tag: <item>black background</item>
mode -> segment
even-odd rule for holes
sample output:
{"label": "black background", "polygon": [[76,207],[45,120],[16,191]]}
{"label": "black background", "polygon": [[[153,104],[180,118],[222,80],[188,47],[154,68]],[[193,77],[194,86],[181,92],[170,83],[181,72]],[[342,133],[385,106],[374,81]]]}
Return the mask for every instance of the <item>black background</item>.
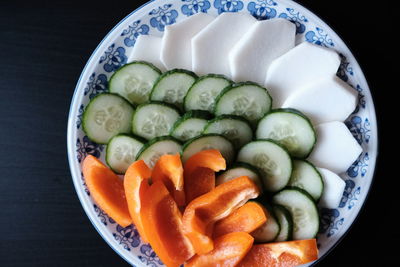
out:
{"label": "black background", "polygon": [[[90,0],[80,2],[64,1],[0,1],[0,266],[127,266],[126,262],[109,247],[92,226],[80,204],[72,184],[67,160],[66,137],[68,111],[74,88],[84,65],[97,45],[114,25],[143,3],[132,1],[120,1],[104,2]],[[321,262],[318,266],[389,266],[396,256],[400,234],[398,226],[398,191],[395,182],[398,178],[395,162],[396,154],[389,155],[390,151],[398,151],[397,138],[389,136],[396,124],[391,115],[396,113],[396,106],[392,102],[398,89],[395,83],[394,51],[397,45],[395,21],[394,6],[388,1],[375,1],[371,4],[365,1],[302,1],[296,1],[315,12],[337,32],[351,49],[364,71],[374,97],[379,123],[380,153],[374,182],[368,200],[353,227],[336,249]]]}

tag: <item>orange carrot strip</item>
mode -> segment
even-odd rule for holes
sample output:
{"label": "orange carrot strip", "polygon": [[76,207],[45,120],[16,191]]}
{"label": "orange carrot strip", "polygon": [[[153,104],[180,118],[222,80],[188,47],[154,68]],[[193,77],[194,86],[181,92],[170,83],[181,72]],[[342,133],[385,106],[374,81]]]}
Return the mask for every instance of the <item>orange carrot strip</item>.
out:
{"label": "orange carrot strip", "polygon": [[82,169],[86,184],[92,197],[99,207],[111,217],[116,222],[123,227],[129,226],[132,222],[131,216],[130,216],[124,190],[123,181],[118,176],[95,157],[89,154],[83,161]]}
{"label": "orange carrot strip", "polygon": [[149,180],[151,175],[151,171],[142,159],[131,164],[125,173],[124,182],[125,193],[130,215],[140,235],[144,242],[148,240],[144,233],[141,212],[141,200],[146,191],[149,187]]}
{"label": "orange carrot strip", "polygon": [[246,204],[236,210],[227,217],[217,222],[214,227],[213,237],[215,238],[232,232],[243,232],[250,233],[259,227],[267,221],[266,215],[262,206],[256,202],[247,202]]}
{"label": "orange carrot strip", "polygon": [[179,266],[194,255],[193,248],[188,238],[183,233],[182,228],[182,216],[175,201],[174,200],[167,189],[161,181],[155,181],[150,187],[143,196],[142,201],[142,215],[145,234],[150,244],[158,256],[165,265],[169,267],[177,267]]}
{"label": "orange carrot strip", "polygon": [[305,240],[301,240],[271,243],[253,245],[250,251],[237,267],[257,267],[261,266],[282,267],[280,266],[289,267],[296,266],[308,263],[317,259],[318,259],[318,251],[317,244],[315,239],[309,239]]}
{"label": "orange carrot strip", "polygon": [[234,232],[221,236],[215,240],[215,244],[214,249],[210,252],[206,254],[202,255],[197,255],[190,259],[185,265],[185,267],[208,267],[216,266],[233,267],[237,265],[245,256],[251,248],[253,241],[253,237],[245,232]]}
{"label": "orange carrot strip", "polygon": [[256,198],[259,194],[259,189],[251,179],[246,176],[242,176],[222,184],[216,187],[211,191],[191,201],[184,211],[183,220],[183,225],[184,233],[188,236],[192,243],[197,254],[205,254],[211,251],[214,247],[212,238],[211,238],[215,222],[224,218],[239,207],[252,198]]}

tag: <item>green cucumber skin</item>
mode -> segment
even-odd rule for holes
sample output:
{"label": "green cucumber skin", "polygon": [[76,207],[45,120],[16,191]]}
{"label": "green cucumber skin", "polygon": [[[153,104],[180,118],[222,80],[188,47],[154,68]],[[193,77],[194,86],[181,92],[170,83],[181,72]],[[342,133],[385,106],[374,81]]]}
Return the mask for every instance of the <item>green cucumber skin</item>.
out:
{"label": "green cucumber skin", "polygon": [[162,141],[172,141],[180,145],[182,145],[182,143],[178,140],[175,138],[171,136],[158,136],[160,137],[156,137],[150,140],[146,143],[143,146],[141,150],[140,149],[136,157],[136,161],[137,160],[140,158],[141,154],[151,146],[156,143]]}
{"label": "green cucumber skin", "polygon": [[[301,193],[307,197],[314,205],[314,207],[318,216],[318,226],[316,231],[312,238],[317,236],[318,232],[320,228],[320,217],[316,203],[312,196],[306,191],[300,188],[291,186],[286,186],[286,187],[276,193],[274,196],[277,195],[283,191],[289,190],[290,191],[297,191]],[[280,205],[282,204],[274,203],[274,197],[272,197],[272,201],[274,205]],[[283,206],[285,207],[284,204]]]}
{"label": "green cucumber skin", "polygon": [[[135,139],[143,144],[143,147],[147,141],[143,138],[132,134],[118,134],[110,139],[108,143],[106,149],[106,155],[105,159],[106,163],[110,168],[112,170],[117,174],[121,174],[119,175],[125,174],[120,172],[119,172],[113,168],[109,162],[107,155],[108,154],[110,153],[110,147],[108,144],[110,144],[113,139],[118,137],[123,136]],[[139,153],[140,149],[138,152]]]}
{"label": "green cucumber skin", "polygon": [[[279,211],[283,213],[285,217],[288,222],[289,228],[289,234],[286,241],[289,241],[293,239],[293,220],[291,215],[289,211],[283,206],[278,204],[274,204],[273,207],[275,213],[276,213],[275,209],[279,209]],[[279,234],[278,235],[279,237]]]}
{"label": "green cucumber skin", "polygon": [[[308,164],[315,170],[319,177],[321,181],[322,187],[322,192],[319,198],[317,199],[315,199],[313,198],[316,203],[318,203],[324,191],[324,187],[325,187],[321,173],[318,170],[314,164],[307,160],[303,159],[294,159],[297,160],[302,161]],[[291,185],[294,178],[292,177],[291,177],[288,184],[288,187],[292,187],[301,189],[302,190],[307,191],[297,186],[293,186]],[[294,162],[292,158],[293,164],[294,167]]]}
{"label": "green cucumber skin", "polygon": [[[160,75],[154,84],[150,94],[149,97],[150,101],[154,96],[153,95],[155,91],[156,88],[157,90],[157,87],[161,80],[170,75],[175,73],[179,73],[186,74],[193,77],[195,80],[193,84],[192,85],[197,82],[198,76],[193,72],[188,70],[182,69],[180,69],[176,68],[178,69],[173,69],[165,72]],[[186,96],[190,89],[189,89],[185,96]],[[174,106],[176,107],[175,104]],[[183,100],[184,102],[184,99]]]}
{"label": "green cucumber skin", "polygon": [[195,118],[203,119],[208,121],[209,120],[212,118],[212,114],[208,113],[210,112],[199,110],[194,110],[184,113],[183,116],[178,120],[177,120],[171,130],[171,132],[175,130],[180,124],[188,119]]}
{"label": "green cucumber skin", "polygon": [[[114,73],[113,73],[109,80],[107,84],[107,91],[111,93],[111,85],[113,84],[113,80],[121,69],[128,66],[136,64],[141,64],[146,65],[152,69],[160,75],[162,74],[162,71],[156,67],[156,66],[151,63],[146,61],[136,60],[119,67]],[[125,97],[121,96],[122,97],[128,101],[132,106],[138,106],[129,102]],[[119,95],[120,94],[115,93],[115,94]],[[149,96],[150,98],[150,95]]]}
{"label": "green cucumber skin", "polygon": [[219,137],[225,138],[224,139],[233,145],[231,141],[230,141],[225,137],[223,135],[217,134],[202,134],[202,135],[192,138],[185,142],[182,147],[182,153],[190,144],[198,139],[205,137],[210,137],[214,136]]}
{"label": "green cucumber skin", "polygon": [[[225,90],[227,88],[231,87],[233,83],[234,82],[225,76],[220,74],[208,74],[198,77],[198,78],[192,85],[189,89],[183,100],[183,106],[186,111],[187,111],[191,110],[185,105],[186,101],[187,103],[186,98],[189,94],[190,96],[190,92],[195,85],[203,80],[210,78],[214,78],[223,79],[227,81],[229,83],[221,92]],[[218,96],[215,99],[215,103],[217,102]],[[213,113],[215,113],[214,110]],[[215,110],[215,107],[214,108]]]}
{"label": "green cucumber skin", "polygon": [[161,105],[172,109],[178,113],[180,116],[181,114],[178,108],[175,106],[171,104],[160,101],[150,101],[139,105],[134,112],[131,119],[132,123],[131,132],[134,134],[136,130],[135,129],[135,124],[134,122],[136,113],[143,107],[148,105],[151,104]]}
{"label": "green cucumber skin", "polygon": [[[98,144],[102,144],[106,146],[107,142],[100,142],[94,139],[89,136],[86,129],[87,117],[88,116],[86,111],[88,110],[90,106],[97,97],[100,97],[106,95],[111,95],[116,96],[120,98],[127,104],[133,108],[132,118],[130,120],[132,121],[133,116],[135,112],[134,106],[127,100],[123,97],[115,93],[105,92],[97,95],[92,98],[85,108],[83,113],[82,116],[82,129],[86,135],[87,135],[90,140]],[[126,134],[129,134],[129,132],[126,132]]]}
{"label": "green cucumber skin", "polygon": [[314,148],[317,142],[317,136],[316,131],[310,119],[300,111],[296,109],[290,108],[279,108],[277,109],[273,109],[271,110],[260,119],[259,122],[261,121],[268,116],[272,114],[279,113],[290,113],[298,116],[302,118],[307,121],[313,131],[314,139],[315,140],[312,146],[308,152],[304,157],[300,158],[293,156],[291,156],[295,159],[305,159],[310,155]]}

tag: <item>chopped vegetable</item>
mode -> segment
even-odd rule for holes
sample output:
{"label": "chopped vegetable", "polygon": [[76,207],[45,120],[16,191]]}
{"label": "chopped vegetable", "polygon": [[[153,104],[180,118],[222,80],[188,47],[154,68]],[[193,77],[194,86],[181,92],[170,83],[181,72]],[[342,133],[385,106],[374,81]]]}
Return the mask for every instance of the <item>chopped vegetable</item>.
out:
{"label": "chopped vegetable", "polygon": [[90,192],[92,197],[98,206],[112,218],[116,222],[123,227],[129,226],[132,222],[132,220],[129,212],[124,190],[123,181],[113,172],[95,157],[89,154],[84,160],[82,166],[82,170],[86,184]]}
{"label": "chopped vegetable", "polygon": [[151,246],[163,263],[169,267],[177,267],[179,266],[194,255],[193,248],[188,238],[183,234],[182,217],[177,205],[169,193],[167,189],[161,181],[155,181],[142,197],[143,207],[142,215],[145,234]]}
{"label": "chopped vegetable", "polygon": [[223,170],[226,168],[226,162],[220,151],[219,151],[215,149],[210,149],[206,150],[203,150],[193,155],[189,158],[188,159],[184,165],[185,174],[189,174],[197,168],[201,167],[208,168],[216,172]]}
{"label": "chopped vegetable", "polygon": [[292,267],[308,263],[317,259],[318,257],[318,251],[317,244],[315,239],[310,239],[306,240],[302,240],[271,243],[253,245],[250,251],[237,267],[258,267],[262,266],[275,267],[281,266]]}
{"label": "chopped vegetable", "polygon": [[242,176],[222,184],[211,191],[193,200],[185,209],[183,217],[183,225],[184,233],[188,236],[192,243],[197,254],[205,254],[211,251],[214,247],[212,237],[211,239],[214,223],[230,215],[229,214],[241,206],[250,199],[258,197],[259,192],[258,188],[252,180],[245,176]]}
{"label": "chopped vegetable", "polygon": [[143,160],[139,160],[130,165],[126,172],[124,179],[124,186],[126,199],[128,206],[130,215],[142,239],[147,242],[148,238],[146,236],[143,227],[142,212],[142,200],[145,193],[149,187],[149,180],[151,176],[151,171],[148,167]]}
{"label": "chopped vegetable", "polygon": [[232,267],[236,266],[244,258],[251,248],[253,243],[253,238],[248,234],[244,232],[234,232],[219,237],[214,241],[215,245],[213,250],[206,254],[202,255],[196,255],[185,264],[185,267],[194,267],[217,266]]}
{"label": "chopped vegetable", "polygon": [[194,199],[210,191],[215,188],[215,173],[212,169],[199,167],[193,171],[189,174],[185,174],[185,197],[188,204]]}
{"label": "chopped vegetable", "polygon": [[266,213],[265,212],[263,206],[256,202],[251,201],[234,211],[227,217],[217,222],[214,227],[213,236],[215,238],[229,233],[236,232],[242,232],[251,233],[267,221]]}
{"label": "chopped vegetable", "polygon": [[158,181],[162,181],[175,200],[179,206],[184,206],[185,204],[184,182],[182,162],[179,154],[172,155],[166,154],[160,157],[153,169],[152,178],[152,182]]}

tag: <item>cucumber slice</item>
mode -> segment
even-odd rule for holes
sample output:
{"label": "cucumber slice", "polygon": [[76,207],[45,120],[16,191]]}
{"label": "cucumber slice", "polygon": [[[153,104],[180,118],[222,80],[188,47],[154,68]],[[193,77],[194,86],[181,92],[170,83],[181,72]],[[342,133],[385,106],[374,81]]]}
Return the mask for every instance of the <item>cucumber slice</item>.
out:
{"label": "cucumber slice", "polygon": [[256,242],[262,243],[274,241],[278,236],[280,232],[280,228],[281,228],[277,219],[272,209],[272,208],[267,205],[264,205],[266,215],[267,219],[267,222],[251,233],[251,234],[254,238]]}
{"label": "cucumber slice", "polygon": [[189,140],[183,145],[182,152],[182,160],[184,163],[193,155],[203,150],[212,149],[218,149],[226,161],[228,165],[233,162],[235,156],[235,152],[233,144],[227,139],[224,136],[216,134],[205,134],[207,135],[202,135]]}
{"label": "cucumber slice", "polygon": [[181,109],[183,105],[183,100],[192,84],[196,81],[197,77],[193,72],[187,70],[179,69],[173,69],[162,74],[154,85],[150,97],[151,101],[162,101],[176,106]]}
{"label": "cucumber slice", "polygon": [[160,157],[165,154],[173,154],[180,153],[182,147],[179,141],[169,136],[161,136],[163,137],[158,137],[151,140],[143,146],[137,155],[136,160],[143,160],[147,164],[149,168],[153,168]]}
{"label": "cucumber slice", "polygon": [[222,75],[209,74],[199,78],[191,87],[187,93],[184,99],[184,106],[185,110],[203,110],[213,112],[215,105],[215,100],[222,90],[227,87],[233,83],[229,79]]}
{"label": "cucumber slice", "polygon": [[124,174],[129,166],[135,161],[137,154],[143,146],[144,144],[143,140],[124,134],[119,134],[121,135],[114,136],[109,142],[107,146],[106,155],[106,161],[108,165],[115,172],[119,174]]}
{"label": "cucumber slice", "polygon": [[214,112],[216,116],[224,114],[229,114],[241,116],[250,121],[253,125],[260,119],[268,112],[270,111],[272,104],[272,100],[267,90],[257,84],[250,82],[245,82],[236,84],[230,87],[225,88],[216,99],[216,104]]}
{"label": "cucumber slice", "polygon": [[174,125],[171,131],[171,135],[181,141],[186,141],[190,139],[200,135],[203,131],[208,122],[207,121],[211,116],[208,112],[202,111],[190,111],[184,114]]}
{"label": "cucumber slice", "polygon": [[324,185],[323,180],[321,175],[314,165],[308,161],[302,160],[293,160],[293,170],[291,178],[288,184],[290,186],[298,187],[308,192],[312,196],[315,201],[318,201],[320,198],[324,189]]}
{"label": "cucumber slice", "polygon": [[257,139],[268,138],[272,139],[278,142],[286,148],[292,156],[299,158],[306,158],[311,152],[316,142],[316,134],[314,129],[310,120],[298,111],[293,109],[276,109],[268,114],[259,121],[256,133]]}
{"label": "cucumber slice", "polygon": [[148,140],[157,137],[161,136],[165,136],[169,134],[174,124],[180,117],[179,113],[174,107],[164,103],[160,102],[150,102],[145,104],[139,105],[133,115],[132,124],[132,132],[135,134]]}
{"label": "cucumber slice", "polygon": [[297,188],[288,188],[281,191],[274,195],[272,199],[273,203],[284,206],[290,213],[293,220],[293,239],[298,240],[306,239],[310,239],[315,237],[318,231],[319,227],[319,217],[317,208],[315,203],[312,197],[305,191],[301,189]]}
{"label": "cucumber slice", "polygon": [[93,98],[85,109],[83,114],[82,125],[84,131],[91,140],[99,144],[107,144],[112,137],[120,133],[130,133],[132,115],[135,109],[123,98],[116,94],[102,93]]}
{"label": "cucumber slice", "polygon": [[257,140],[249,143],[242,147],[238,154],[237,161],[248,163],[258,168],[262,176],[264,186],[268,191],[273,192],[279,191],[286,186],[289,181],[292,171],[292,161],[287,151],[283,147],[272,140],[265,139],[267,140]]}
{"label": "cucumber slice", "polygon": [[154,85],[156,81],[159,77],[161,75],[161,71],[153,65],[149,63],[142,61],[135,61],[131,63],[126,65],[116,71],[112,76],[109,83],[109,91],[113,93],[117,93],[126,99],[131,103],[135,105],[141,104],[149,100],[149,96]]}
{"label": "cucumber slice", "polygon": [[273,205],[273,210],[279,223],[280,227],[280,231],[277,237],[276,237],[275,241],[279,242],[283,241],[287,241],[292,239],[293,227],[293,220],[290,213],[284,206],[278,205]]}
{"label": "cucumber slice", "polygon": [[216,178],[216,185],[219,185],[226,182],[241,176],[247,176],[256,183],[256,184],[259,188],[262,194],[263,188],[261,180],[260,175],[257,169],[249,164],[240,162],[237,162],[229,169],[225,171]]}
{"label": "cucumber slice", "polygon": [[221,134],[231,141],[234,145],[235,149],[239,149],[244,145],[248,143],[252,140],[253,136],[253,132],[250,124],[246,120],[241,117],[232,115],[222,115],[215,118],[208,123],[204,130],[204,134],[213,133]]}

